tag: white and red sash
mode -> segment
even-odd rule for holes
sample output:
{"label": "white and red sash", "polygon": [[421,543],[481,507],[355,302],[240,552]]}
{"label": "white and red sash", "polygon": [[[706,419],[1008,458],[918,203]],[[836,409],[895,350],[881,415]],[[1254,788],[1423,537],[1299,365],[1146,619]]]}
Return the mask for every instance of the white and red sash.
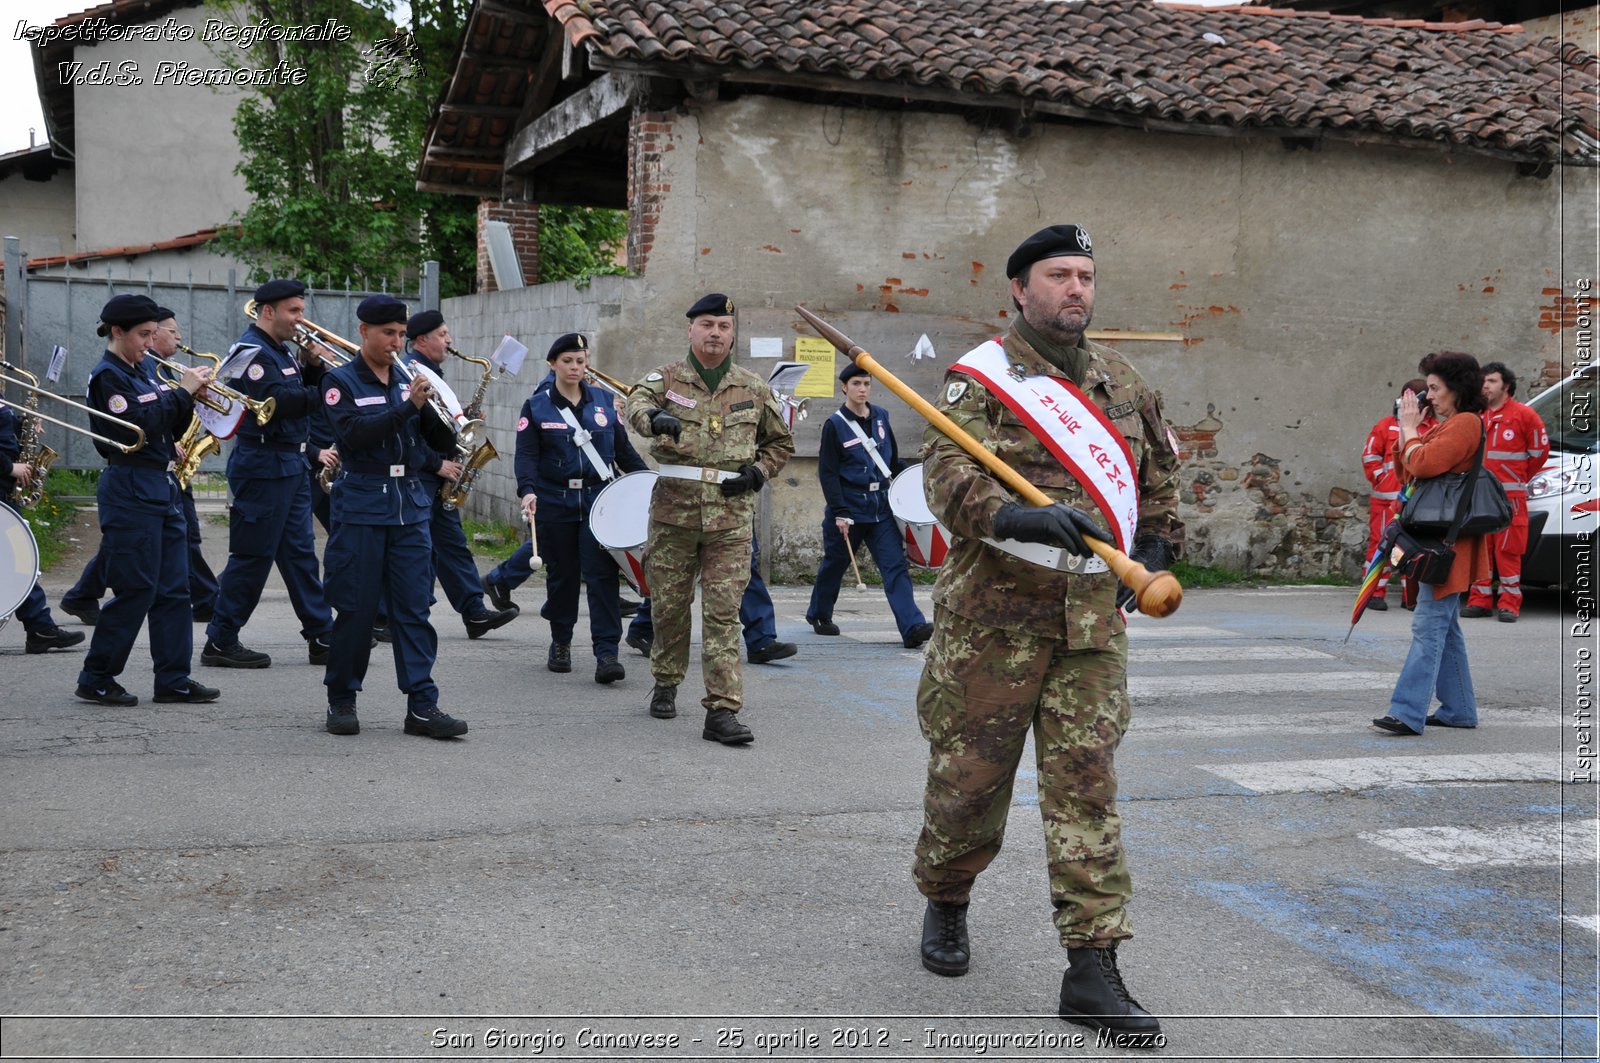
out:
{"label": "white and red sash", "polygon": [[[1131,545],[1139,514],[1137,467],[1124,437],[1103,411],[1072,383],[1059,378],[1041,375],[1018,379],[1011,373],[1011,360],[999,342],[991,340],[963,356],[952,368],[979,381],[1008,408],[1086,491],[1113,534],[1116,546],[1126,553]],[[1038,544],[1015,544],[1025,549],[1016,550],[1009,541],[995,545],[1026,560],[1076,571],[1103,571],[1103,562],[1094,567],[1053,563],[1030,556],[1038,551]]]}

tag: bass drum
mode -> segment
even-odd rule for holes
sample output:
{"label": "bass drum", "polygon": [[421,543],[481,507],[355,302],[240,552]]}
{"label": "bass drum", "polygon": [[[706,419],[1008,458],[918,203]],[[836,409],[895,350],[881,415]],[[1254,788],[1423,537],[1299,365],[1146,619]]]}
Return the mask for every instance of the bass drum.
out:
{"label": "bass drum", "polygon": [[40,575],[38,546],[31,529],[23,517],[7,506],[0,506],[0,542],[4,543],[0,557],[0,624],[8,619],[25,601]]}
{"label": "bass drum", "polygon": [[889,490],[890,509],[901,534],[908,560],[919,567],[937,569],[943,565],[950,543],[950,535],[947,528],[937,521],[927,503],[923,483],[923,464],[917,463],[906,467],[892,481]]}
{"label": "bass drum", "polygon": [[650,595],[644,568],[648,547],[649,516],[651,496],[660,474],[651,469],[624,474],[602,489],[596,497],[589,516],[590,529],[599,545],[612,555],[630,585],[643,596]]}

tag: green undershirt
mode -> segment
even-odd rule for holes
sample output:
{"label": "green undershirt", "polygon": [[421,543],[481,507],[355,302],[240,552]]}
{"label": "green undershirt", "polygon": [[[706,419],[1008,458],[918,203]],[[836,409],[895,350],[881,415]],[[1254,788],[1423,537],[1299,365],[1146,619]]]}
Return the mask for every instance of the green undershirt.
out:
{"label": "green undershirt", "polygon": [[714,392],[727,373],[731,365],[732,358],[731,354],[723,360],[717,368],[709,368],[700,363],[698,358],[691,350],[690,361],[707,387],[709,391]]}
{"label": "green undershirt", "polygon": [[1021,337],[1054,367],[1064,372],[1075,385],[1082,385],[1088,362],[1088,351],[1081,346],[1065,347],[1047,340],[1022,317],[1018,315],[1013,326]]}

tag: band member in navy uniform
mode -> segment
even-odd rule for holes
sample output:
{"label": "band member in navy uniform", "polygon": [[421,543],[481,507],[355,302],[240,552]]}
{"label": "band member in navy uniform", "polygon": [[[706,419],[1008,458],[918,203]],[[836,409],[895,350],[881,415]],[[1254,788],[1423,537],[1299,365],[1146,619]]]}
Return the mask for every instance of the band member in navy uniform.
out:
{"label": "band member in navy uniform", "polygon": [[850,564],[851,550],[865,542],[883,578],[883,586],[905,648],[918,648],[932,636],[933,628],[915,602],[903,543],[888,503],[889,482],[904,468],[886,410],[870,404],[871,375],[852,362],[838,375],[846,401],[822,426],[817,472],[827,504],[822,526],[824,555],[818,570],[806,617],[816,634],[834,636],[841,632],[832,617],[842,580]]}
{"label": "band member in navy uniform", "polygon": [[552,388],[536,390],[524,404],[517,425],[516,474],[523,515],[535,523],[540,550],[545,559],[547,599],[540,615],[550,622],[552,641],[546,666],[553,672],[571,672],[570,645],[577,619],[580,580],[586,587],[592,649],[596,661],[595,682],[606,684],[626,678],[617,654],[622,633],[618,565],[596,540],[589,526],[589,512],[598,493],[613,480],[618,467],[625,473],[644,470],[647,466],[632,445],[609,392],[585,384],[589,347],[585,336],[572,332],[557,339],[546,354],[556,376]]}
{"label": "band member in navy uniform", "polygon": [[431,671],[437,655],[437,636],[428,619],[432,565],[430,526],[433,498],[421,475],[431,450],[448,451],[453,445],[454,430],[429,403],[434,388],[420,373],[410,385],[396,363],[405,336],[406,306],[394,297],[379,295],[363,300],[357,309],[361,338],[360,356],[326,375],[323,397],[344,470],[332,493],[332,530],[325,551],[328,599],[337,610],[325,683],[328,689],[327,731],[338,736],[359,734],[356,701],[369,664],[373,622],[380,592],[386,592],[397,683],[409,700],[403,730],[408,734],[447,739],[467,734],[467,723],[442,713]]}
{"label": "band member in navy uniform", "polygon": [[[63,649],[82,643],[86,637],[82,631],[64,631],[57,626],[42,588],[35,582],[25,599],[15,610],[15,617],[22,622],[25,632],[25,651],[30,654],[42,654],[54,649]],[[18,434],[21,415],[9,405],[0,404],[0,505],[14,510],[12,494],[19,487],[28,488],[39,473],[33,466],[17,461],[21,453],[21,441]],[[21,404],[28,400],[25,390],[13,400]]]}
{"label": "band member in navy uniform", "polygon": [[[217,579],[204,555],[201,528],[191,486],[183,486],[182,500],[187,526],[190,600],[193,620],[198,623],[212,620],[219,587]],[[182,331],[177,322],[175,312],[161,307],[163,316],[157,323],[157,331],[152,339],[151,350],[162,358],[174,359],[182,342]],[[154,376],[154,364],[146,361],[150,371]],[[170,387],[157,378],[162,388]]]}
{"label": "band member in navy uniform", "polygon": [[228,476],[233,499],[230,509],[230,557],[220,578],[221,590],[202,656],[204,665],[238,668],[266,668],[271,656],[242,646],[238,635],[253,613],[275,561],[301,625],[311,664],[326,664],[332,619],[319,576],[312,525],[310,485],[306,474],[310,411],[321,392],[322,362],[313,356],[303,367],[287,346],[304,314],[306,286],[297,280],[272,280],[255,290],[257,318],[230,352],[230,360],[246,347],[257,351],[232,384],[257,400],[275,399],[275,413],[265,426],[247,417],[234,439],[235,445],[228,462]]}
{"label": "band member in navy uniform", "polygon": [[[137,425],[145,434],[145,445],[128,454],[96,438],[93,445],[108,460],[97,489],[104,569],[114,595],[101,611],[75,692],[81,700],[116,706],[136,705],[139,700],[116,681],[125,666],[140,627],[148,619],[156,702],[210,702],[220,694],[190,677],[193,637],[188,588],[187,533],[180,492],[172,471],[176,457],[174,441],[191,422],[194,395],[212,378],[209,367],[184,370],[179,387],[163,390],[138,367],[164,313],[147,296],[119,295],[106,303],[96,334],[109,337],[109,346],[89,377],[87,401],[94,408]],[[134,443],[134,432],[96,418],[95,431],[120,442]]]}
{"label": "band member in navy uniform", "polygon": [[[432,453],[424,463],[422,479],[434,497],[431,530],[435,574],[452,608],[462,616],[469,638],[477,639],[516,618],[521,611],[516,605],[492,609],[485,607],[483,586],[464,533],[460,509],[446,509],[440,496],[443,482],[457,480],[464,471],[453,439],[447,451]],[[452,337],[440,311],[430,310],[413,315],[405,328],[412,352],[409,362],[441,375]]]}
{"label": "band member in navy uniform", "polygon": [[307,453],[309,466],[307,474],[313,516],[326,532],[331,531],[331,511],[330,492],[324,491],[319,480],[325,467],[335,470],[327,475],[331,477],[336,474],[339,462],[331,427],[323,404],[319,400],[313,404],[309,417],[308,442]]}

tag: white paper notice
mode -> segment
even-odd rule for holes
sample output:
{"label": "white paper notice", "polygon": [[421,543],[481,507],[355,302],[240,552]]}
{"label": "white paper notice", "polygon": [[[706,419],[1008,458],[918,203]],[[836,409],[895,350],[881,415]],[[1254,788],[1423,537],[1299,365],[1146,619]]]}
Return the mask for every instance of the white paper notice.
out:
{"label": "white paper notice", "polygon": [[784,352],[784,340],[780,337],[751,337],[749,341],[751,358],[781,358]]}

